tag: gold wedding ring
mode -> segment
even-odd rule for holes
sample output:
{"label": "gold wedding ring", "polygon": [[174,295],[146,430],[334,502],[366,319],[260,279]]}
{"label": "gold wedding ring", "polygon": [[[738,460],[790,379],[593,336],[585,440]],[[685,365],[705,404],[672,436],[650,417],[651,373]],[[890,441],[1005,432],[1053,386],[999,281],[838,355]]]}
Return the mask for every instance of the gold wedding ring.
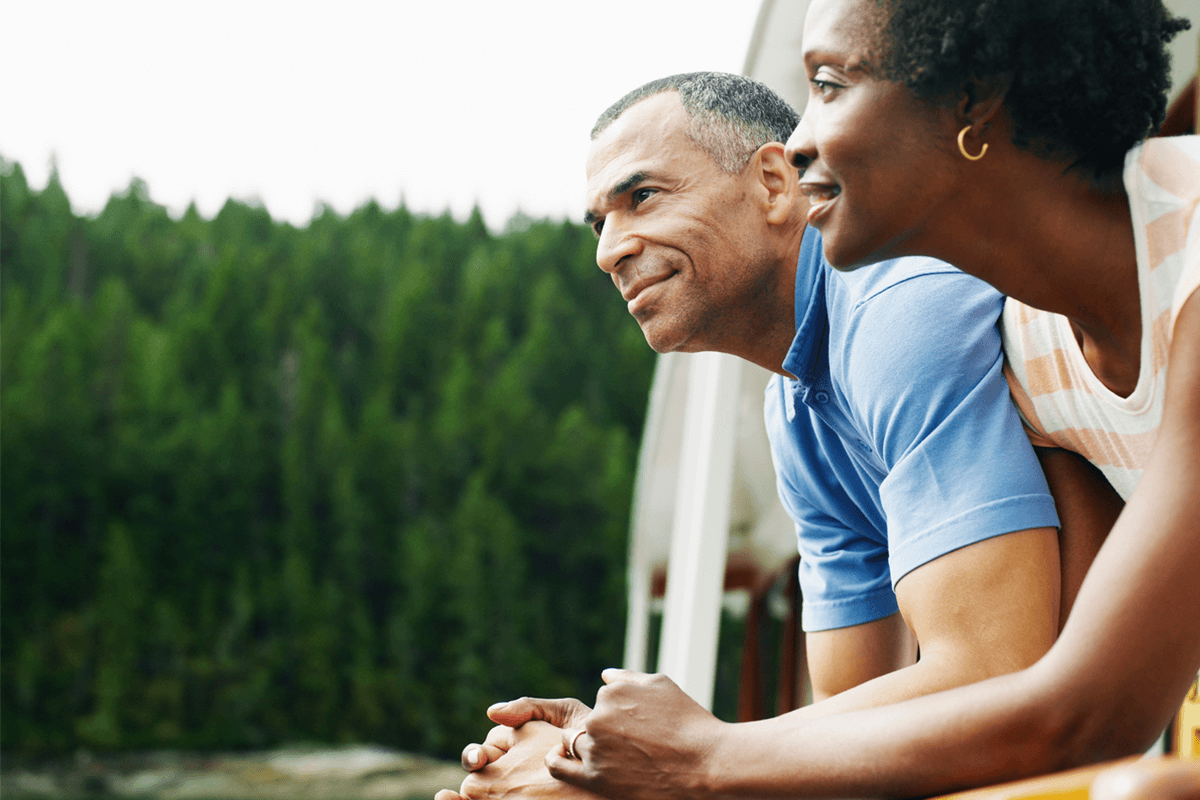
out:
{"label": "gold wedding ring", "polygon": [[567,745],[566,752],[569,757],[575,760],[581,760],[575,749],[575,745],[579,737],[587,731],[581,729],[572,736]]}

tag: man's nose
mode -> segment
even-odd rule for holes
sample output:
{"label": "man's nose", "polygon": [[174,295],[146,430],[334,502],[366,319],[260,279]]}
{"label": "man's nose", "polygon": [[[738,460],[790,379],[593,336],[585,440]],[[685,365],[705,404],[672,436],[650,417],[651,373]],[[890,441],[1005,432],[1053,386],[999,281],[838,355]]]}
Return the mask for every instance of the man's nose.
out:
{"label": "man's nose", "polygon": [[786,143],[785,156],[788,162],[802,172],[815,159],[815,142],[808,119],[807,112],[801,119]]}
{"label": "man's nose", "polygon": [[628,256],[635,255],[641,248],[640,240],[635,236],[617,220],[610,218],[606,220],[601,230],[597,247],[597,263],[600,269],[609,274],[614,274],[619,270],[622,260]]}

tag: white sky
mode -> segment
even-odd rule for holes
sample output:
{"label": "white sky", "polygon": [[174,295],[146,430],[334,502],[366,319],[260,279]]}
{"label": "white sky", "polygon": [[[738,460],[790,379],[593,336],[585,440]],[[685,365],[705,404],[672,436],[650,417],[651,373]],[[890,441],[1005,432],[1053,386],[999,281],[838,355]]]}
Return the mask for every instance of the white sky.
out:
{"label": "white sky", "polygon": [[4,4],[4,41],[0,48],[0,157],[20,163],[33,187],[44,187],[52,155],[76,213],[94,214],[135,175],[148,183],[151,198],[179,215],[193,199],[204,216],[213,216],[227,197],[261,201],[276,218],[306,224],[319,200],[346,214],[370,197],[393,209],[402,197],[413,211],[436,214],[448,209],[461,220],[477,202],[490,226],[499,229],[518,209],[533,217],[581,219],[588,132],[597,114],[627,91],[653,78],[690,70],[741,71],[759,5],[758,0],[607,0],[596,4],[566,0],[344,0],[316,3],[299,0],[105,0],[10,0]]}

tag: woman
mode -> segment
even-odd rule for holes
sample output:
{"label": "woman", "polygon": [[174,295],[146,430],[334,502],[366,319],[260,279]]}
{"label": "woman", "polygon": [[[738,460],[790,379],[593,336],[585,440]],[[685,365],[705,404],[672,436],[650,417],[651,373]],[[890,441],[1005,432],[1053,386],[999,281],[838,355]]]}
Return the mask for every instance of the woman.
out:
{"label": "woman", "polygon": [[[545,762],[554,778],[611,797],[918,795],[1050,772],[1144,751],[1167,724],[1200,668],[1200,292],[1200,139],[1142,141],[1165,115],[1166,41],[1184,26],[1150,0],[813,0],[803,36],[811,100],[788,146],[812,205],[807,219],[821,230],[827,260],[844,270],[899,256],[927,254],[955,264],[1014,298],[1004,320],[1013,390],[1038,443],[1076,450],[1102,469],[1128,502],[1089,572],[1057,644],[1037,664],[1021,672],[895,705],[815,720],[790,715],[736,726],[717,721],[664,678],[609,670],[594,709],[517,700],[491,717],[515,725],[533,713],[567,728]],[[659,717],[634,717],[635,708],[669,709]]]}
{"label": "woman", "polygon": [[1067,1],[1015,0],[861,2],[820,0],[812,5],[804,40],[811,90],[809,107],[789,143],[788,156],[802,169],[801,188],[812,200],[808,220],[822,231],[826,257],[844,271],[900,254],[937,254],[1012,296],[1003,321],[1011,387],[1037,444],[1065,448],[1088,457],[1127,501],[1150,459],[1160,423],[1175,325],[1198,282],[1195,203],[1200,194],[1200,158],[1195,137],[1141,142],[1164,117],[1167,61],[1164,44],[1185,22],[1171,19],[1158,0]]}
{"label": "woman", "polygon": [[[1008,680],[933,699],[928,708],[961,714],[954,743],[929,746],[941,763],[912,790],[1033,774],[1144,750],[1178,706],[1200,662],[1200,292],[1200,138],[1142,140],[1163,119],[1167,78],[1166,41],[1185,24],[1171,18],[1158,0],[975,0],[815,1],[806,24],[803,49],[812,93],[804,117],[788,144],[789,157],[802,169],[801,186],[813,200],[808,220],[822,231],[827,260],[846,270],[893,255],[926,254],[947,260],[1010,295],[1003,322],[1010,385],[1036,443],[1074,450],[1100,468],[1128,503],[1091,569],[1059,641],[1040,663]],[[946,730],[944,722],[925,716],[932,730]],[[895,741],[912,753],[912,738]]]}

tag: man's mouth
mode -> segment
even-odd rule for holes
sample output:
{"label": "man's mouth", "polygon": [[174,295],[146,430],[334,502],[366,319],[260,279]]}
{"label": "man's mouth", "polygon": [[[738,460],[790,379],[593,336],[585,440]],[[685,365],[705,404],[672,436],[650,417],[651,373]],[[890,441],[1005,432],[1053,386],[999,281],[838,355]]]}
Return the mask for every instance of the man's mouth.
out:
{"label": "man's mouth", "polygon": [[662,275],[641,279],[635,282],[622,292],[622,296],[626,300],[629,313],[636,314],[643,310],[643,306],[649,302],[646,296],[649,290],[674,276],[676,272],[670,272]]}

